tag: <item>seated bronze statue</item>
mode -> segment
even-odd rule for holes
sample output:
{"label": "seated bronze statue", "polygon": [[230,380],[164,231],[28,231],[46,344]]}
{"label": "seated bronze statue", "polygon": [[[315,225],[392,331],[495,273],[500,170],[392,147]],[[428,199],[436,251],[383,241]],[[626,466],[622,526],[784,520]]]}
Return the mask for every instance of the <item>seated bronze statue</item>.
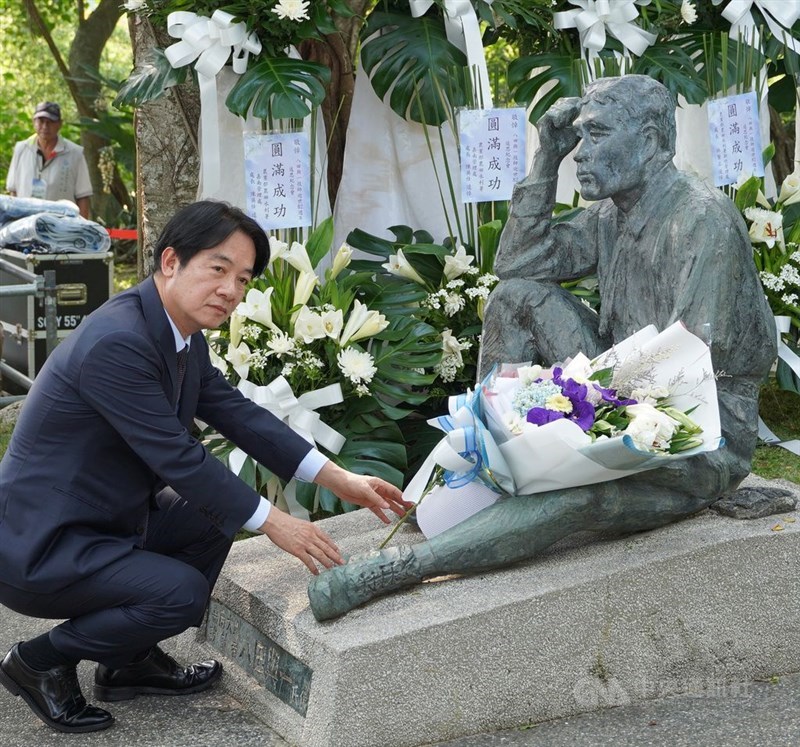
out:
{"label": "seated bronze statue", "polygon": [[[737,209],[724,194],[695,177],[675,169],[675,104],[667,89],[649,77],[632,75],[595,81],[581,99],[561,99],[538,122],[540,144],[529,175],[516,186],[494,269],[500,280],[488,300],[481,344],[480,374],[499,362],[535,361],[548,366],[581,351],[592,357],[651,323],[661,330],[679,320],[711,345],[725,447],[611,482],[537,494],[506,496],[455,527],[419,544],[390,548],[326,571],[310,581],[310,606],[318,621],[336,617],[372,598],[438,575],[482,572],[530,558],[567,535],[584,531],[621,534],[652,529],[695,513],[736,488],[749,471],[757,435],[759,386],[777,355],[774,322],[755,270],[747,229]],[[575,157],[582,198],[594,202],[570,221],[552,222],[559,162],[577,146]],[[599,314],[579,302],[560,282],[596,274],[601,302]]]}

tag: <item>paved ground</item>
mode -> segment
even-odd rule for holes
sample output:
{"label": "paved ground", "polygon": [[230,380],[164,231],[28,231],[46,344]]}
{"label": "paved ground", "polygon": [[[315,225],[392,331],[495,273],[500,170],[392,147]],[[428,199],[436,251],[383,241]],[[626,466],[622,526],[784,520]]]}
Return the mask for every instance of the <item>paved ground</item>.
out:
{"label": "paved ground", "polygon": [[[624,706],[573,718],[545,723],[525,729],[476,736],[437,744],[441,747],[795,747],[800,746],[800,674],[790,674],[771,682],[745,683],[718,691],[664,699],[637,705]],[[222,690],[181,698],[144,698],[114,705],[111,709],[118,721],[111,729],[88,735],[67,735],[54,732],[34,717],[22,701],[0,687],[0,747],[61,747],[68,745],[91,747],[290,747],[284,740],[246,711]],[[48,630],[49,622],[25,619],[0,606],[0,648],[4,652],[15,642]],[[92,667],[83,663],[79,670],[84,694],[91,694]]]}

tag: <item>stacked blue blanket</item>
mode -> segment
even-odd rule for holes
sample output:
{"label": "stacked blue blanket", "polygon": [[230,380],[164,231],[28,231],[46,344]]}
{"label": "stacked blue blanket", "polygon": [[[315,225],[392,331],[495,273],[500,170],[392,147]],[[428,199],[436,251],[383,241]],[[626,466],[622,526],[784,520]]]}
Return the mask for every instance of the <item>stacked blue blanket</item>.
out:
{"label": "stacked blue blanket", "polygon": [[107,231],[100,224],[81,218],[75,204],[67,201],[50,201],[31,198],[22,198],[0,195],[0,245],[28,253],[103,253],[109,250],[111,241]]}

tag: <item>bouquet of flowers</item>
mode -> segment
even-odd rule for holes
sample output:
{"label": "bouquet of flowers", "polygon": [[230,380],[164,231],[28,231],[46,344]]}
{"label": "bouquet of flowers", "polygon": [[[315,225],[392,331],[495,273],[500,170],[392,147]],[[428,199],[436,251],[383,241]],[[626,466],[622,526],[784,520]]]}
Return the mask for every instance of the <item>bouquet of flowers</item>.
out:
{"label": "bouquet of flowers", "polygon": [[[450,417],[429,423],[449,432],[406,490],[405,498],[418,502],[417,520],[428,537],[439,533],[495,501],[503,491],[516,494],[531,494],[617,479],[721,446],[722,442],[714,377],[708,346],[678,322],[660,334],[650,325],[592,361],[581,353],[561,366],[504,365],[487,377],[478,391],[453,404]],[[439,464],[439,479],[429,480]]]}

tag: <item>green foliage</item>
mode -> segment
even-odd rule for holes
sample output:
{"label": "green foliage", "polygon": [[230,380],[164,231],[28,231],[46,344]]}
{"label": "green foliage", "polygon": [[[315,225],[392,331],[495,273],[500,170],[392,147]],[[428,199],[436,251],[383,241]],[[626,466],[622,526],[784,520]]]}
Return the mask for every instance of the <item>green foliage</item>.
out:
{"label": "green foliage", "polygon": [[251,111],[254,116],[264,119],[301,119],[309,115],[313,107],[319,106],[325,98],[325,86],[330,83],[331,73],[329,68],[319,63],[281,57],[264,59],[249,68],[232,89],[225,103],[233,113],[245,117]]}
{"label": "green foliage", "polygon": [[465,105],[467,101],[466,89],[463,83],[466,61],[465,55],[448,41],[441,21],[424,16],[417,18],[398,13],[372,12],[362,33],[361,61],[364,70],[369,76],[377,95],[382,99],[389,97],[388,103],[399,116],[418,122],[438,126],[448,119],[449,112],[456,107]]}
{"label": "green foliage", "polygon": [[145,102],[157,99],[165,93],[168,88],[184,82],[187,70],[185,67],[173,68],[165,56],[163,50],[156,48],[151,48],[144,57],[144,61],[137,66],[120,89],[113,103],[116,107],[129,106],[139,106]]}

